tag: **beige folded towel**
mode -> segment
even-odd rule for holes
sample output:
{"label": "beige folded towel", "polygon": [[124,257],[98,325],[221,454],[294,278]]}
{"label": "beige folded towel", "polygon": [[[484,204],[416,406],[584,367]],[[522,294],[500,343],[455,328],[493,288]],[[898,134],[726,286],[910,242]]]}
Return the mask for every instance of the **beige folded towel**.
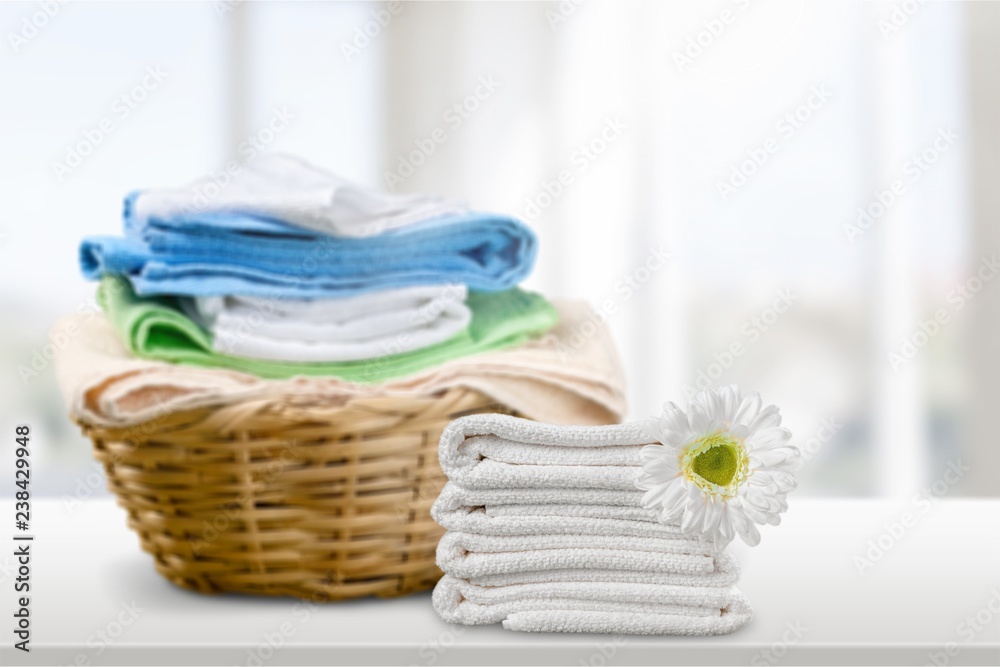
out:
{"label": "beige folded towel", "polygon": [[609,332],[587,305],[576,302],[556,303],[561,323],[543,337],[515,348],[457,359],[417,374],[378,385],[358,385],[330,377],[296,378],[285,380],[267,380],[234,371],[177,365],[132,357],[119,341],[110,324],[98,313],[70,315],[57,323],[50,335],[62,348],[56,358],[57,379],[72,416],[93,425],[109,427],[134,425],[167,412],[226,404],[236,401],[295,395],[337,402],[353,396],[415,396],[460,386],[476,390],[532,419],[560,424],[606,424],[620,421],[626,411],[622,366]]}

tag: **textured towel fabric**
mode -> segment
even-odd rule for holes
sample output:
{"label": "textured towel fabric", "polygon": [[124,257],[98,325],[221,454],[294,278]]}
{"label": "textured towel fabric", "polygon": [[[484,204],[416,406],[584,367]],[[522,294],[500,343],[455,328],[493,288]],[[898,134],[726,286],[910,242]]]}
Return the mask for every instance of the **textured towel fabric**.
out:
{"label": "textured towel fabric", "polygon": [[[463,558],[473,552],[478,555],[516,553],[532,550],[537,551],[569,549],[618,549],[684,556],[669,563],[669,567],[677,571],[684,569],[703,574],[716,571],[715,559],[719,555],[712,551],[707,543],[684,537],[633,537],[617,535],[563,534],[549,535],[522,535],[518,534],[492,535],[449,531],[447,538],[441,542],[440,553],[453,557]],[[564,569],[547,567],[531,569]],[[590,564],[586,563],[580,567],[587,568]]]}
{"label": "textured towel fabric", "polygon": [[457,335],[469,325],[473,316],[466,303],[467,291],[464,285],[417,286],[336,299],[296,300],[230,296],[179,299],[182,310],[211,333],[214,351],[229,355],[269,360],[300,362],[356,361],[417,350],[441,343]]}
{"label": "textured towel fabric", "polygon": [[107,276],[101,283],[98,299],[123,342],[138,357],[206,367],[230,368],[266,378],[287,378],[300,375],[320,375],[333,376],[352,382],[369,384],[409,375],[459,357],[500,349],[518,344],[544,332],[556,324],[558,316],[554,308],[541,296],[514,289],[497,293],[470,294],[468,304],[474,316],[469,327],[449,340],[430,347],[363,361],[319,363],[310,364],[260,360],[221,354],[214,350],[211,336],[180,311],[175,299],[136,296],[125,281]]}
{"label": "textured towel fabric", "polygon": [[721,571],[716,556],[696,547],[688,551],[683,540],[613,536],[575,535],[541,536],[485,536],[449,531],[438,544],[437,564],[444,571],[457,577],[468,578],[556,570],[597,570],[681,575],[675,582],[693,586],[716,586],[729,575]]}
{"label": "textured towel fabric", "polygon": [[[473,489],[465,488],[454,482],[450,482],[444,488],[437,499],[436,506],[442,510],[456,510],[468,506],[483,506],[492,517],[491,508],[528,504],[533,506],[569,508],[574,506],[583,507],[640,507],[643,492],[637,489],[626,491],[595,489],[553,489],[547,488],[525,489]],[[579,516],[573,513],[564,516]]]}
{"label": "textured towel fabric", "polygon": [[269,219],[238,213],[199,214],[183,220],[137,219],[131,212],[136,194],[125,200],[126,237],[86,237],[79,248],[82,274],[89,279],[120,274],[129,278],[138,294],[170,294],[192,296],[260,296],[268,298],[343,297],[412,285],[466,284],[470,289],[487,292],[508,290],[529,275],[536,257],[536,239],[530,228],[512,217],[481,213],[454,214],[387,231],[379,236],[360,238],[334,237]]}
{"label": "textured towel fabric", "polygon": [[[704,585],[707,580],[711,580],[713,586],[726,586],[735,585],[739,576],[739,569],[729,554],[724,553],[717,555],[717,561],[720,565],[720,571],[711,575],[690,575],[666,574],[643,571],[627,571],[584,569],[560,569],[507,573],[470,577],[464,580],[476,585],[494,587],[533,583],[575,582],[608,583],[638,583],[681,586]],[[732,564],[722,565],[727,560]]]}
{"label": "textured towel fabric", "polygon": [[[585,468],[608,467],[641,467],[639,449],[652,441],[639,423],[630,423],[591,427],[545,424],[503,415],[485,414],[460,418],[449,424],[442,434],[439,451],[442,468],[449,479],[471,488],[510,488],[505,482],[518,480],[512,468],[531,462],[534,467],[576,467]],[[496,484],[484,474],[472,478],[476,483],[466,483],[464,478],[486,463],[496,463],[497,474],[506,476]]]}
{"label": "textured towel fabric", "polygon": [[465,211],[465,205],[436,197],[416,194],[393,194],[369,190],[318,168],[298,158],[282,154],[266,154],[240,166],[239,171],[233,174],[207,176],[181,187],[148,189],[133,196],[128,223],[137,229],[156,221],[165,226],[182,226],[200,216],[240,213],[268,219],[281,220],[293,225],[331,235],[349,237],[368,237],[440,216]]}
{"label": "textured towel fabric", "polygon": [[[122,344],[107,317],[95,309],[65,317],[54,326],[50,336],[61,351],[54,361],[58,383],[73,416],[87,423],[107,427],[129,427],[171,412],[260,401],[282,401],[293,400],[334,402],[365,396],[411,397],[428,395],[455,387],[471,388],[529,417],[547,422],[600,424],[618,421],[625,411],[624,378],[619,357],[608,332],[588,306],[577,302],[556,303],[560,320],[554,329],[517,347],[463,357],[410,376],[376,385],[362,385],[331,377],[302,377],[286,380],[268,380],[232,370],[181,365],[137,358]],[[592,326],[593,335],[581,339],[576,333]]]}
{"label": "textured towel fabric", "polygon": [[432,599],[434,608],[444,621],[469,625],[491,624],[503,621],[504,629],[533,632],[578,632],[623,634],[716,635],[731,632],[746,623],[752,615],[750,605],[740,591],[732,587],[695,587],[643,583],[631,584],[625,583],[569,582],[515,585],[495,587],[477,586],[447,573],[435,588]]}
{"label": "textured towel fabric", "polygon": [[635,485],[641,471],[640,449],[651,441],[640,424],[601,426],[559,426],[499,415],[475,415],[454,420],[442,433],[438,455],[448,480],[432,508],[432,517],[448,531],[438,545],[437,564],[447,574],[434,591],[434,606],[444,620],[468,624],[503,622],[504,628],[517,631],[703,635],[728,633],[747,623],[751,609],[735,585],[740,572],[734,560],[705,539],[684,534],[677,525],[659,523],[656,514],[642,506],[642,493]]}
{"label": "textured towel fabric", "polygon": [[[547,512],[548,504],[543,502],[535,506],[536,513],[494,516],[489,510],[492,501],[489,496],[482,494],[477,497],[487,502],[479,503],[465,499],[476,498],[449,480],[432,507],[431,513],[435,521],[450,531],[468,532],[484,535],[569,535],[578,534],[616,536],[652,537],[667,539],[676,539],[682,535],[678,526],[660,524],[656,521],[560,515],[558,510],[552,513]],[[557,498],[556,508],[564,505],[563,501],[571,503],[573,498],[581,497],[578,491]]]}
{"label": "textured towel fabric", "polygon": [[485,415],[479,420],[455,420],[442,435],[439,452],[442,469],[451,481],[470,489],[596,489],[633,491],[641,468],[640,449],[651,441],[638,423],[600,427],[556,426],[496,415]]}

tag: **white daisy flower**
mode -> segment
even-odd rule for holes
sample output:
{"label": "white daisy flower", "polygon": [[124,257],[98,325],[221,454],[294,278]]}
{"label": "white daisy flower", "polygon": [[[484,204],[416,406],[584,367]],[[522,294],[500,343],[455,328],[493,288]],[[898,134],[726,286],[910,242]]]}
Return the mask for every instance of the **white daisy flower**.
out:
{"label": "white daisy flower", "polygon": [[679,524],[684,533],[702,535],[721,550],[737,533],[751,547],[759,543],[760,535],[755,524],[779,524],[781,513],[787,509],[786,494],[797,486],[793,474],[800,460],[800,450],[789,442],[792,433],[780,426],[781,418],[775,405],[764,407],[758,393],[743,398],[735,384],[718,390],[706,389],[698,394],[685,412],[671,402],[665,403],[662,416],[646,421],[646,431],[657,443],[642,448],[643,470],[637,482],[638,488],[645,491],[642,505],[659,511],[661,523]]}

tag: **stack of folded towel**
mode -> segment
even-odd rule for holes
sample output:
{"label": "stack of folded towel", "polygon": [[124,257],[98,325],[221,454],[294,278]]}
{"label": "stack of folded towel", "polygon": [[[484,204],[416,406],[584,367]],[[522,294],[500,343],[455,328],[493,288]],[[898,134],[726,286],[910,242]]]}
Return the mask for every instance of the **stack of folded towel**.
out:
{"label": "stack of folded towel", "polygon": [[[123,237],[87,237],[80,246],[81,269],[86,278],[99,280],[98,297],[104,317],[72,316],[70,324],[86,332],[71,345],[79,353],[59,361],[61,384],[77,416],[93,417],[97,423],[127,420],[122,413],[143,414],[135,400],[120,403],[110,397],[127,383],[131,397],[146,390],[180,407],[239,393],[255,383],[259,392],[290,391],[289,385],[260,387],[252,378],[277,381],[310,378],[324,381],[309,388],[314,395],[364,395],[366,386],[392,394],[442,390],[458,384],[484,390],[502,402],[526,386],[538,385],[553,370],[556,387],[580,407],[567,413],[549,402],[558,419],[596,423],[618,420],[622,412],[620,367],[605,368],[607,353],[565,343],[592,314],[568,303],[556,307],[543,297],[516,287],[532,270],[536,255],[536,237],[526,225],[508,216],[470,211],[463,205],[428,196],[384,194],[366,190],[289,156],[261,156],[223,186],[209,177],[179,188],[140,191],[125,198]],[[143,379],[109,370],[125,360],[142,360]],[[555,344],[550,339],[562,315],[571,327]],[[611,344],[601,331],[582,347]],[[546,354],[517,354],[546,340]],[[478,372],[480,359],[494,365],[491,379]],[[109,330],[125,351],[116,350],[107,343]],[[213,371],[199,376],[194,367]]]}
{"label": "stack of folded towel", "polygon": [[531,271],[536,253],[535,235],[521,222],[505,216],[464,211],[458,206],[429,197],[376,194],[354,186],[295,159],[279,155],[259,160],[214,199],[195,204],[206,184],[196,183],[185,189],[134,193],[125,200],[124,237],[90,237],[81,245],[81,266],[85,277],[102,280],[98,298],[122,339],[138,357],[198,365],[228,367],[267,377],[333,375],[358,382],[376,382],[411,373],[456,357],[517,344],[554,326],[557,312],[543,297],[514,287]]}
{"label": "stack of folded towel", "polygon": [[464,624],[502,623],[507,630],[545,632],[587,632],[637,634],[713,635],[731,632],[748,621],[752,612],[746,599],[735,586],[739,573],[735,560],[704,538],[683,533],[679,526],[661,523],[656,510],[643,507],[643,493],[635,486],[643,467],[640,450],[653,441],[640,423],[608,426],[555,426],[499,415],[475,415],[454,420],[442,434],[439,457],[448,481],[431,512],[435,520],[448,530],[438,549],[438,566],[446,573],[432,596],[435,608],[443,620]]}

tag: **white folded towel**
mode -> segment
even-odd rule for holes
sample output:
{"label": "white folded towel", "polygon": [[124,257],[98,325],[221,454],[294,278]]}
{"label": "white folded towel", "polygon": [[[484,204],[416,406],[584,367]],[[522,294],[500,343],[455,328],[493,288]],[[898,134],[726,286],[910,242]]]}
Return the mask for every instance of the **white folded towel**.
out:
{"label": "white folded towel", "polygon": [[[563,511],[574,499],[583,496],[580,491],[567,490],[562,498],[550,504],[539,503],[533,513],[492,515],[488,508],[492,507],[486,491],[470,492],[449,481],[444,487],[431,509],[432,518],[448,530],[485,535],[590,535],[652,537],[664,539],[678,539],[683,537],[679,527],[654,521],[586,516],[585,511],[575,516],[573,510]],[[509,491],[497,490],[498,497],[508,496]],[[529,488],[526,493],[537,491]]]}
{"label": "white folded towel", "polygon": [[150,189],[140,192],[134,203],[134,216],[140,220],[154,218],[164,222],[192,212],[215,213],[243,213],[280,220],[287,223],[337,236],[352,237],[368,237],[433,218],[466,210],[465,204],[431,196],[412,194],[393,194],[364,188],[289,155],[267,154],[239,166],[239,172],[222,177],[210,175],[182,187]]}
{"label": "white folded towel", "polygon": [[655,510],[638,507],[627,507],[592,505],[572,505],[558,504],[532,505],[484,505],[484,512],[490,517],[525,516],[556,516],[654,522],[658,521],[658,516]]}
{"label": "white folded towel", "polygon": [[577,535],[563,536],[481,536],[463,533],[448,532],[440,541],[437,552],[437,564],[444,572],[465,579],[557,570],[576,570],[626,572],[675,575],[670,583],[697,587],[731,585],[739,573],[730,556],[698,553],[699,545],[695,544],[693,554],[684,541],[647,538]]}
{"label": "white folded towel", "polygon": [[465,578],[468,582],[481,586],[493,587],[532,583],[575,582],[638,583],[683,586],[691,585],[696,586],[709,579],[716,586],[726,586],[735,585],[739,578],[740,571],[737,563],[728,553],[722,553],[716,558],[720,571],[709,575],[686,575],[653,573],[644,571],[625,571],[582,569],[561,569],[507,573]]}
{"label": "white folded towel", "polygon": [[432,517],[449,531],[438,544],[437,563],[446,574],[435,589],[433,606],[446,621],[468,624],[501,623],[508,630],[543,632],[585,632],[635,634],[706,635],[729,633],[746,623],[752,614],[749,604],[735,586],[740,571],[734,559],[706,538],[684,534],[678,525],[660,523],[658,513],[642,506],[643,493],[635,486],[642,469],[641,449],[652,441],[640,424],[605,426],[555,426],[499,415],[475,415],[454,420],[442,433],[438,456],[448,480],[432,508]]}
{"label": "white folded towel", "polygon": [[651,441],[640,425],[635,423],[606,426],[559,426],[528,421],[501,415],[481,415],[454,421],[445,429],[440,442],[439,453],[442,469],[450,480],[468,489],[595,489],[635,491],[642,464],[639,451]]}
{"label": "white folded towel", "polygon": [[721,609],[718,616],[695,618],[670,614],[650,614],[596,611],[566,611],[556,614],[545,611],[530,611],[511,614],[502,622],[506,630],[525,632],[601,633],[621,635],[651,635],[706,636],[728,634],[741,627],[752,618],[752,611],[745,598],[741,597],[730,605]]}
{"label": "white folded towel", "polygon": [[272,299],[237,296],[209,297],[181,300],[186,312],[213,334],[213,347],[217,352],[258,359],[309,362],[330,362],[363,360],[420,349],[445,341],[470,326],[472,314],[466,304],[467,288],[463,285],[431,285],[379,291],[341,299]]}
{"label": "white folded towel", "polygon": [[518,489],[483,489],[467,488],[453,481],[443,489],[437,500],[437,504],[441,510],[452,510],[467,506],[502,507],[525,504],[535,506],[546,506],[551,505],[568,507],[583,506],[641,507],[642,490],[618,490],[574,488],[566,489],[536,488]]}
{"label": "white folded towel", "polygon": [[552,582],[491,587],[476,585],[448,574],[436,586],[432,597],[435,610],[446,621],[470,625],[502,622],[507,630],[557,632],[584,632],[638,634],[710,635],[730,632],[747,622],[751,615],[750,605],[742,594],[732,586],[698,587],[644,583]]}

